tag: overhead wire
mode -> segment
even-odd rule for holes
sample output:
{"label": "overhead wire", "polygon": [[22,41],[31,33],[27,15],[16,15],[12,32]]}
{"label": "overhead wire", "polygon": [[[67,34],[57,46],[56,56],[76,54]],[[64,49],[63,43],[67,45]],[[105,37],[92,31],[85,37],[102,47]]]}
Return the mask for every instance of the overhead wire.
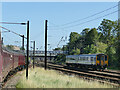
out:
{"label": "overhead wire", "polygon": [[[4,41],[8,43],[9,43],[9,45],[14,43],[15,45],[14,40],[14,38],[9,36],[10,35],[6,35],[5,33],[2,33],[3,37],[6,37],[7,39],[4,38]],[[9,37],[9,41],[8,39]]]}
{"label": "overhead wire", "polygon": [[[83,19],[80,19],[69,23],[63,24],[63,25],[61,25],[62,27],[60,27],[60,25],[57,25],[51,22],[48,22],[54,25],[54,27],[58,27],[61,30],[62,29],[63,30],[64,29],[65,30],[66,28],[72,28],[76,26],[80,26],[81,25],[96,20],[103,17],[108,16],[119,11],[119,10],[113,11],[114,12],[109,13],[102,16],[78,24],[80,24],[70,25],[70,26],[64,27],[65,25],[72,24],[72,23],[81,21],[80,21],[97,15],[102,13],[118,6],[119,4],[97,13],[84,18]],[[55,29],[52,29],[52,30],[55,30]],[[57,45],[57,48],[59,44]],[[56,30],[58,30],[57,28]],[[48,26],[51,27],[51,26]],[[50,29],[51,30],[51,29]],[[60,41],[61,42],[61,41]]]}
{"label": "overhead wire", "polygon": [[[0,26],[0,28],[2,28],[8,31],[9,32],[11,32],[21,37],[22,37],[22,35],[15,32],[4,27]],[[27,39],[27,37],[23,37],[26,39]]]}
{"label": "overhead wire", "polygon": [[96,20],[103,17],[108,16],[119,11],[120,11],[120,10],[117,10],[115,11],[102,16],[98,17],[94,19],[89,20],[78,24],[73,25],[60,28],[60,29],[71,28],[76,27],[74,26],[79,26],[86,23]]}
{"label": "overhead wire", "polygon": [[[99,19],[99,18],[102,18],[106,16],[108,16],[119,11],[118,10],[115,11],[102,16],[98,17],[94,19],[89,20],[81,23],[79,24],[71,25],[71,27],[75,27],[75,26],[78,26]],[[64,27],[64,28],[68,28],[68,27]],[[70,26],[69,27],[70,27]]]}
{"label": "overhead wire", "polygon": [[82,20],[86,20],[84,19],[90,18],[97,15],[107,11],[112,9],[120,5],[118,4],[114,6],[104,10],[96,13],[94,14],[81,19],[76,20],[65,24],[60,25],[50,26],[51,27],[62,27],[66,25],[72,24],[73,23],[80,22]]}

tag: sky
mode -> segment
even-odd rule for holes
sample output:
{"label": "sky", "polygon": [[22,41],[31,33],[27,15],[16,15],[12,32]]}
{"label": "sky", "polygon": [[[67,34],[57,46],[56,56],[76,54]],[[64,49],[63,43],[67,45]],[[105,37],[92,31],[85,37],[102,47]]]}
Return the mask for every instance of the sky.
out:
{"label": "sky", "polygon": [[[109,19],[114,21],[118,19],[118,12],[111,14],[108,16],[107,16],[94,20],[93,19],[100,17],[118,10],[118,7],[116,7],[92,17],[82,20],[81,19],[92,15],[109,8],[112,7],[116,6],[118,3],[119,2],[2,2],[2,21],[0,21],[1,22],[27,22],[29,19],[30,25],[30,39],[31,41],[35,40],[36,42],[36,48],[41,49],[39,50],[44,50],[44,46],[45,28],[45,20],[48,20],[48,50],[52,50],[53,48],[60,47],[67,44],[69,39],[69,36],[71,32],[76,32],[80,34],[83,29],[88,28],[97,28],[100,24],[103,19]],[[3,32],[2,35],[4,39],[4,43],[5,45],[10,44],[14,45],[21,46],[21,37],[20,37],[9,32]],[[13,31],[26,36],[26,26],[18,25],[14,25],[2,24],[2,26],[7,28]],[[60,41],[63,36],[63,40],[60,42]],[[92,20],[94,21],[89,22],[87,21]],[[30,43],[30,48],[32,45],[32,43]],[[59,41],[60,43],[58,46]],[[25,44],[26,46],[26,41]]]}

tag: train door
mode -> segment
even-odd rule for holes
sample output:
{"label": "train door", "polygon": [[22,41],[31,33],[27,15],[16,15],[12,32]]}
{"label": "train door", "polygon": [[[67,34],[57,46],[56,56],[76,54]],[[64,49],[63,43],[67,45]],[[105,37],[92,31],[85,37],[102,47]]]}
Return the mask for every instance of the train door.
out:
{"label": "train door", "polygon": [[103,55],[101,55],[100,60],[100,65],[103,66],[104,66],[105,60],[105,56]]}

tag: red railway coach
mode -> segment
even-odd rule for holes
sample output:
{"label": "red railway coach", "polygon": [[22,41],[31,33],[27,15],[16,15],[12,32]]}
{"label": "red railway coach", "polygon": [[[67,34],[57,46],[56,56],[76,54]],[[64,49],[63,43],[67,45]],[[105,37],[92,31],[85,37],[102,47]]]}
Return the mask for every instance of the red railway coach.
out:
{"label": "red railway coach", "polygon": [[21,54],[22,55],[19,55],[18,67],[19,66],[25,65],[25,56]]}
{"label": "red railway coach", "polygon": [[1,84],[10,71],[18,69],[21,67],[23,67],[25,64],[25,56],[22,52],[18,51],[8,50],[7,48],[3,47],[2,48],[1,35],[1,31],[0,34],[0,82]]}

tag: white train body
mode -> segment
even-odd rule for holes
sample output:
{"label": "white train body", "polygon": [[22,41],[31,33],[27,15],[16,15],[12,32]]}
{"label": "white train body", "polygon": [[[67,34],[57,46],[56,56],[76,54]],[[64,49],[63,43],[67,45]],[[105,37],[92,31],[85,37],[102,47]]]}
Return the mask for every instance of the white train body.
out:
{"label": "white train body", "polygon": [[68,65],[79,66],[77,65],[84,67],[85,65],[85,67],[100,68],[106,68],[108,65],[108,56],[104,54],[82,54],[80,55],[70,55],[66,56],[66,65],[70,66]]}

